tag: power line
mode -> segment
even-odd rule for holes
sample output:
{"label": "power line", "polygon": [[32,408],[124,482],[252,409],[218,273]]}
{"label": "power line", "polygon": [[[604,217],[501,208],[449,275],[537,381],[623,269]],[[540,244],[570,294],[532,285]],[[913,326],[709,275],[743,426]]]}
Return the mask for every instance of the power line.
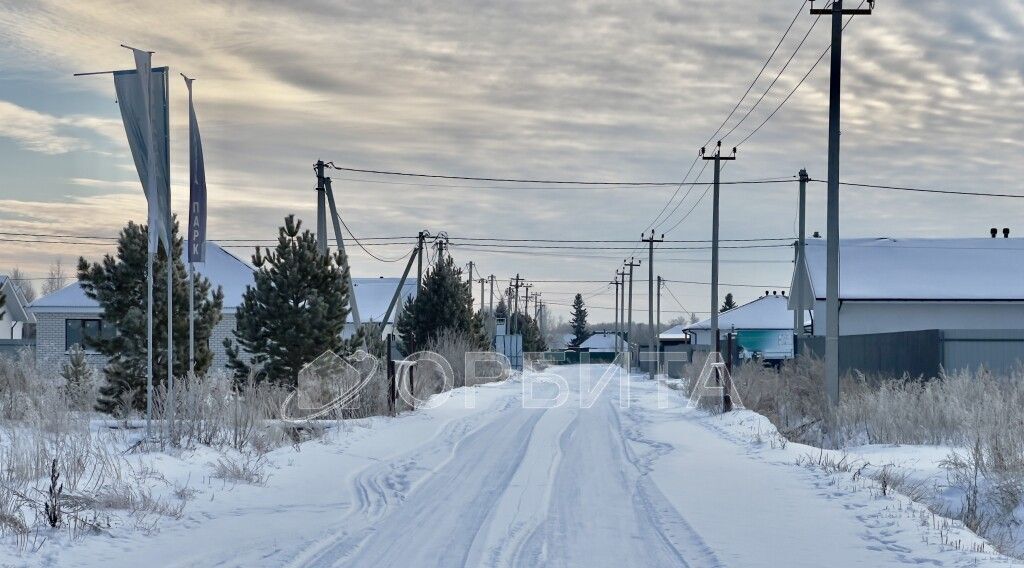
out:
{"label": "power line", "polygon": [[722,138],[728,138],[751,114],[759,105],[773,88],[799,52],[805,44],[821,17],[819,14],[814,20],[811,25],[790,56],[771,82],[755,103],[750,107],[740,119]]}
{"label": "power line", "polygon": [[792,29],[802,12],[804,5],[804,1],[802,0],[797,12],[763,65],[742,96],[722,123],[703,145],[705,147],[709,145],[721,131],[725,125],[732,117],[749,94],[768,66]]}
{"label": "power line", "polygon": [[381,262],[390,263],[402,261],[412,254],[412,249],[405,254],[395,258],[388,259],[378,256],[367,249],[353,233],[344,220],[340,215],[336,215],[336,217],[354,242],[369,256]]}
{"label": "power line", "polygon": [[[890,190],[936,194],[1005,198],[1024,198],[1024,194],[993,193],[987,192],[973,192],[952,190],[932,189],[884,185],[880,185],[849,182],[839,182],[840,185],[853,187]],[[825,180],[813,179],[808,180],[814,182],[825,183]]]}
{"label": "power line", "polygon": [[[831,41],[828,46],[804,75],[797,84],[768,116],[752,131],[738,143],[735,145],[738,147],[742,145],[752,137],[779,112],[782,108],[790,99],[808,78],[817,66],[832,49]],[[843,30],[854,20],[852,15],[842,26]],[[862,7],[866,2],[866,0],[862,0],[858,8]]]}

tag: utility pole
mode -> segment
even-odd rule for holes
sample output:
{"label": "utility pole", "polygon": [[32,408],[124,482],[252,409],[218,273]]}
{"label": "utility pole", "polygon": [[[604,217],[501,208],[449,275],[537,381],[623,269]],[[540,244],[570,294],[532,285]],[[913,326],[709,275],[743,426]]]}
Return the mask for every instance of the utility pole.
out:
{"label": "utility pole", "polygon": [[524,284],[523,287],[525,288],[524,297],[524,308],[523,312],[524,316],[529,317],[529,308],[530,292],[530,288],[534,285],[530,284]]}
{"label": "utility pole", "polygon": [[517,318],[518,312],[519,289],[523,284],[524,281],[517,272],[517,274],[513,280],[512,288],[514,289],[512,296],[513,306],[509,306],[512,308],[512,315],[510,319],[510,324],[514,324]]}
{"label": "utility pole", "polygon": [[[722,160],[736,160],[736,148],[733,148],[733,156],[721,156],[721,141],[718,140],[713,157],[705,155],[705,148],[701,148],[700,153],[704,160],[714,160],[712,239],[711,313],[711,339],[713,343],[713,352],[718,352],[720,348],[719,343],[718,299],[719,261],[720,173]],[[723,411],[727,412],[732,409],[731,392],[731,385],[725,384],[723,390]]]}
{"label": "utility pole", "polygon": [[[806,236],[806,185],[809,180],[809,176],[806,169],[801,169],[799,173],[799,182],[798,239],[795,252],[795,266],[800,267],[803,263],[803,257],[805,248]],[[803,335],[804,331],[804,309],[800,306],[794,305],[794,358],[798,353],[798,337]],[[803,301],[803,298],[794,298],[791,290],[790,301],[795,303]]]}
{"label": "utility pole", "polygon": [[327,255],[327,228],[326,205],[325,176],[324,171],[325,165],[322,160],[318,160],[315,166],[317,178],[317,245],[319,253],[322,255]]}
{"label": "utility pole", "polygon": [[494,293],[495,277],[493,274],[489,276],[490,286],[489,310],[493,315],[494,312],[494,303],[493,301],[494,297]]}
{"label": "utility pole", "polygon": [[664,235],[659,239],[655,239],[655,234],[653,228],[649,237],[645,237],[642,233],[641,240],[648,243],[649,255],[649,290],[648,297],[649,301],[648,316],[648,331],[650,336],[648,340],[648,352],[651,356],[648,361],[649,369],[649,376],[650,380],[654,380],[655,376],[654,360],[655,354],[655,336],[656,332],[654,324],[655,313],[654,312],[655,293],[654,288],[655,283],[654,266],[654,244],[659,243],[664,241]]}
{"label": "utility pole", "polygon": [[626,277],[628,274],[625,270],[617,271],[617,273],[620,278],[621,298],[619,305],[619,312],[620,332],[622,339],[620,342],[620,353],[622,350],[621,348],[626,346],[626,307]]}
{"label": "utility pole", "polygon": [[654,334],[654,340],[656,344],[656,352],[658,355],[658,361],[660,364],[660,349],[661,305],[661,292],[664,281],[662,277],[658,275],[657,279],[656,306],[656,328]]}
{"label": "utility pole", "polygon": [[[468,281],[470,285],[471,304],[471,308],[474,302],[472,300],[472,285],[474,281],[473,278],[473,272],[475,264],[472,260],[467,263],[468,269]],[[481,299],[482,302],[482,296]]]}
{"label": "utility pole", "polygon": [[423,259],[425,244],[425,239],[427,235],[427,232],[422,230],[418,233],[417,242],[417,247],[418,251],[417,258],[417,287],[418,289],[422,288]]}
{"label": "utility pole", "polygon": [[840,238],[839,188],[841,116],[840,110],[843,15],[870,15],[874,7],[874,0],[868,0],[869,9],[844,9],[842,0],[833,0],[830,8],[815,9],[811,1],[811,15],[831,15],[832,31],[831,56],[828,160],[826,250],[826,330],[825,353],[825,389],[832,406],[839,404],[839,346]]}
{"label": "utility pole", "polygon": [[616,357],[620,351],[620,330],[619,307],[620,289],[621,283],[619,279],[620,272],[616,271],[616,276],[612,283],[615,287],[615,297],[614,334],[615,340],[614,342]]}
{"label": "utility pole", "polygon": [[631,354],[630,342],[634,339],[633,328],[633,315],[632,311],[633,303],[633,291],[634,269],[642,264],[640,261],[636,261],[632,256],[627,264],[625,264],[629,269],[628,301],[627,332],[626,331],[627,339],[626,345]]}
{"label": "utility pole", "polygon": [[481,278],[477,281],[480,285],[480,299],[481,303],[480,312],[483,313],[485,308],[485,304],[484,285],[487,279]]}
{"label": "utility pole", "polygon": [[718,316],[719,312],[718,297],[719,263],[720,195],[720,181],[721,161],[736,160],[736,151],[734,147],[732,156],[721,156],[721,141],[717,141],[715,152],[711,157],[705,154],[705,148],[701,148],[701,155],[704,160],[714,160],[713,206],[712,231],[711,302],[711,318],[713,351],[719,351],[719,329]]}

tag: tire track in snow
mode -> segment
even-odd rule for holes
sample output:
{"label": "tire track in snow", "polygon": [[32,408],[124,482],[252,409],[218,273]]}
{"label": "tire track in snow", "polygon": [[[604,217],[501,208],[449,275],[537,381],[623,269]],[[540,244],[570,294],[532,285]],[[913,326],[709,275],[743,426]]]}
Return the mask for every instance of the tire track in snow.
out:
{"label": "tire track in snow", "polygon": [[[331,529],[326,536],[314,542],[299,553],[288,565],[293,567],[317,565],[337,547],[354,539],[354,533],[371,525],[407,498],[408,494],[422,478],[430,475],[431,470],[442,467],[455,458],[457,445],[467,436],[485,427],[506,412],[515,408],[520,393],[516,391],[497,400],[488,408],[464,417],[450,420],[432,437],[416,448],[389,458],[385,461],[372,464],[350,476],[345,482],[350,484],[355,506],[340,520],[340,528]],[[421,474],[419,479],[413,474],[417,471]]]}

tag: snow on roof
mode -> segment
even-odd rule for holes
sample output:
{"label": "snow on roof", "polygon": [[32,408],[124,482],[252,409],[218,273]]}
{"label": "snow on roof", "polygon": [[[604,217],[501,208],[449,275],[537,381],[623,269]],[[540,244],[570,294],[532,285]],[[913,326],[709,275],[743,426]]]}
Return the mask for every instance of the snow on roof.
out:
{"label": "snow on roof", "polygon": [[688,336],[683,329],[689,324],[681,324],[672,327],[664,331],[659,334],[659,339],[664,340],[677,340],[686,339]]}
{"label": "snow on roof", "polygon": [[[397,278],[385,278],[352,278],[355,290],[357,304],[362,322],[379,322],[383,319],[384,315],[401,279]],[[416,296],[417,286],[415,278],[408,278],[404,285],[398,302],[405,302],[409,296]],[[397,303],[389,319],[394,320],[395,313],[400,309],[401,305]],[[350,312],[349,321],[353,319]]]}
{"label": "snow on roof", "polygon": [[[205,263],[196,264],[196,273],[208,278],[214,287],[221,286],[224,293],[224,310],[233,312],[240,304],[247,285],[253,282],[253,267],[213,242],[207,241],[207,259]],[[28,306],[33,312],[86,311],[95,311],[99,309],[97,302],[88,297],[79,283],[76,281],[61,289],[37,299]],[[181,249],[187,251],[187,242]]]}
{"label": "snow on roof", "polygon": [[[20,287],[6,275],[0,275],[0,293],[5,294],[5,306],[2,311],[7,312],[7,316],[15,321],[26,321],[34,324],[35,319],[32,313],[26,310],[27,302]],[[4,292],[6,286],[8,291]]]}
{"label": "snow on roof", "polygon": [[[780,295],[767,295],[735,308],[719,314],[719,328],[723,333],[732,329],[741,330],[772,329],[790,329],[793,325],[793,314],[788,307],[788,297]],[[711,328],[711,318],[692,324],[682,326],[682,330],[706,330]],[[662,334],[662,338],[667,334],[677,328],[673,328]]]}
{"label": "snow on roof", "polygon": [[[840,240],[840,298],[847,300],[1024,300],[1024,239],[1014,238],[926,239],[860,238]],[[808,239],[804,255],[811,289],[817,299],[824,300],[826,284],[826,244],[824,239]]]}
{"label": "snow on roof", "polygon": [[611,332],[601,331],[602,332],[597,332],[592,335],[580,345],[580,349],[588,349],[591,351],[603,351],[601,350],[613,351],[615,347],[615,334]]}
{"label": "snow on roof", "polygon": [[[221,286],[224,293],[224,311],[233,312],[241,304],[246,287],[253,283],[254,267],[212,242],[208,241],[207,262],[196,265],[196,272],[208,278],[214,286]],[[398,283],[399,278],[352,278],[362,321],[381,321]],[[33,312],[99,312],[98,302],[87,297],[80,283],[76,281],[61,289],[37,299],[28,306]],[[408,279],[403,289],[402,300],[416,293],[416,279]]]}

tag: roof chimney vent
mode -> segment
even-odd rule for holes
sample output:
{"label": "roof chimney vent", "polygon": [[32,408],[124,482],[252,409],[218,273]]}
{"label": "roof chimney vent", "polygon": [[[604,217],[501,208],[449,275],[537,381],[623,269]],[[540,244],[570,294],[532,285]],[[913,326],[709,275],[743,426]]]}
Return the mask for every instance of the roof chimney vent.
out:
{"label": "roof chimney vent", "polygon": [[819,232],[817,231],[815,231],[812,236],[812,238],[821,238],[821,236]]}
{"label": "roof chimney vent", "polygon": [[781,292],[782,297],[786,297],[786,292],[787,291],[783,290]]}
{"label": "roof chimney vent", "polygon": [[996,228],[990,228],[991,238],[996,238],[998,233],[998,229]]}
{"label": "roof chimney vent", "polygon": [[1004,228],[1002,229],[1003,237],[1005,238],[1009,238],[1010,233],[1010,229],[1008,228]]}
{"label": "roof chimney vent", "polygon": [[769,294],[769,290],[765,290],[765,296],[768,296]]}
{"label": "roof chimney vent", "polygon": [[772,295],[775,296],[779,295],[778,294],[778,291],[773,291]]}

